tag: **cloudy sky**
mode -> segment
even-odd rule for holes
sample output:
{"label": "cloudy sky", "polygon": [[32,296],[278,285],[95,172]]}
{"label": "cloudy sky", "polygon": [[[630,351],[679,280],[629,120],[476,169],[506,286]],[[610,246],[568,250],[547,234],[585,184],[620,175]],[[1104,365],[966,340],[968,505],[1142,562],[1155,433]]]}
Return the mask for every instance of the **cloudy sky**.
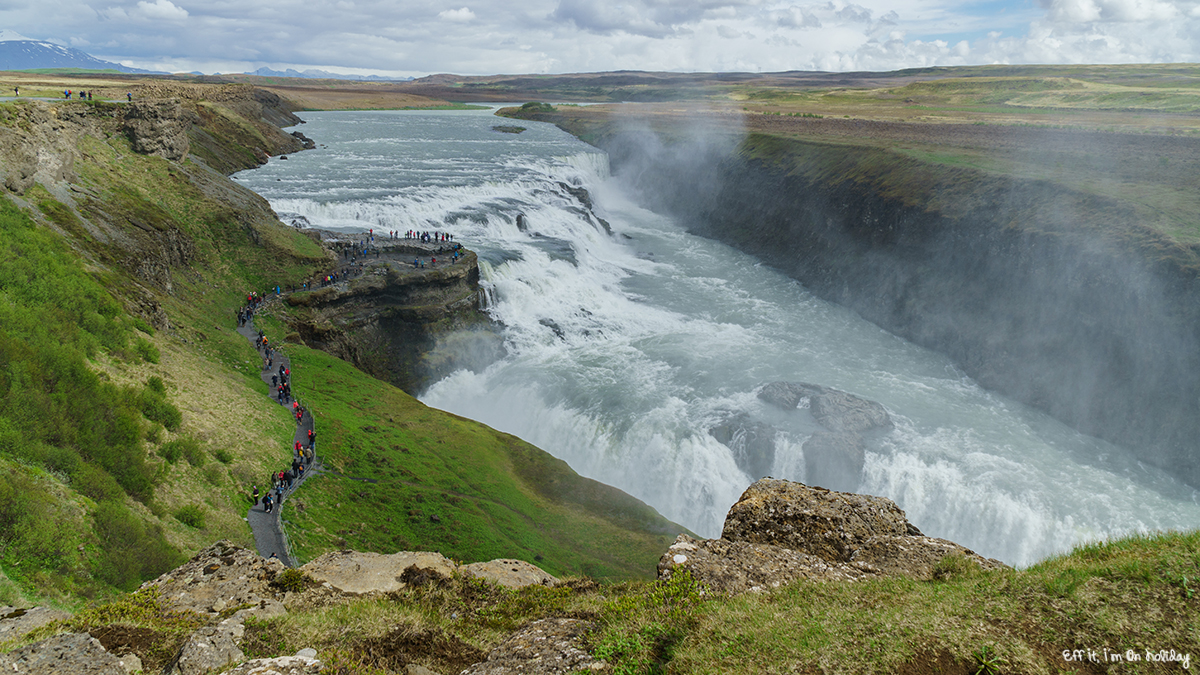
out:
{"label": "cloudy sky", "polygon": [[588,72],[623,69],[680,71],[887,70],[921,66],[1002,63],[1135,63],[1200,61],[1200,0],[609,0],[35,0],[0,0],[0,29],[81,49],[97,57],[136,67],[165,71],[242,72],[262,67],[330,70],[347,73],[419,76],[442,72],[467,74]]}

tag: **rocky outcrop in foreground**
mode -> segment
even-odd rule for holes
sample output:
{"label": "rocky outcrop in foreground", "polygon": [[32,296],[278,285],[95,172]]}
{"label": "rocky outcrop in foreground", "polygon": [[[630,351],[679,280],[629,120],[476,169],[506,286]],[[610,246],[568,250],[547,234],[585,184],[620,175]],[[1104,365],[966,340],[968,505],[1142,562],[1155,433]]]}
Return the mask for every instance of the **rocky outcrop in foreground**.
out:
{"label": "rocky outcrop in foreground", "polygon": [[[241,645],[248,635],[246,618],[262,618],[364,598],[389,598],[406,589],[428,585],[445,588],[466,576],[511,588],[560,585],[560,581],[530,563],[509,559],[461,565],[435,552],[370,553],[345,550],[326,553],[295,571],[226,542],[217,542],[177,569],[142,586],[157,590],[164,610],[203,617],[205,623],[184,640],[170,663],[157,662],[153,671],[171,675],[315,675],[336,664],[324,664],[309,647],[294,654],[249,660]],[[751,485],[728,513],[721,539],[698,540],[682,534],[659,561],[659,579],[667,580],[680,570],[690,572],[709,593],[763,592],[800,579],[853,582],[865,578],[897,576],[926,580],[946,570],[956,573],[973,564],[982,569],[1000,569],[1003,565],[946,540],[923,536],[890,499],[833,491],[769,477]],[[597,627],[588,618],[551,616],[525,624],[486,652],[438,629],[399,628],[366,642],[392,670],[409,675],[438,675],[419,663],[415,650],[433,645],[443,675],[454,672],[464,675],[561,675],[584,672],[612,672],[612,665],[589,652],[586,638]],[[89,633],[64,633],[0,656],[0,671],[116,675],[142,670],[141,655],[106,634],[108,627]],[[54,615],[44,612],[16,612],[0,619],[0,633],[15,638]],[[12,623],[29,616],[24,625]]]}
{"label": "rocky outcrop in foreground", "polygon": [[1004,565],[947,540],[924,536],[894,502],[885,498],[832,491],[784,480],[765,478],[751,485],[728,513],[721,538],[714,540],[698,540],[682,534],[658,562],[659,579],[668,579],[677,571],[686,570],[712,591],[722,593],[761,592],[799,579],[851,581],[867,577],[902,576],[917,579],[932,579],[939,563],[948,556],[960,556],[984,569],[999,569]]}
{"label": "rocky outcrop in foreground", "polygon": [[400,552],[393,554],[383,554],[345,550],[324,554],[299,569],[324,588],[346,595],[384,594],[401,590],[405,588],[448,579],[457,573],[510,588],[538,585],[552,586],[558,583],[558,579],[529,563],[517,560],[501,559],[461,566],[436,552]]}
{"label": "rocky outcrop in foreground", "polygon": [[[557,584],[559,580],[528,562],[506,559],[462,565],[432,552],[400,552],[388,555],[350,551],[330,552],[304,565],[296,578],[280,577],[287,570],[278,559],[264,559],[253,551],[221,541],[201,551],[187,563],[142,586],[142,590],[157,590],[164,611],[199,615],[207,621],[185,640],[163,672],[168,675],[264,675],[271,672],[287,675],[315,675],[323,667],[314,650],[304,649],[294,655],[248,661],[241,648],[247,618],[267,619],[304,606],[321,605],[361,596],[381,596],[413,586],[445,582],[457,574],[510,588]],[[0,671],[52,675],[73,674],[122,675],[143,670],[139,656],[108,641],[102,631],[93,636],[87,633],[63,633],[0,656]],[[594,662],[581,647],[582,621],[565,626],[545,622],[523,639],[519,633],[493,651],[491,657],[477,666],[476,673],[535,672],[561,672],[530,667],[537,663],[587,667]],[[40,608],[25,610],[10,608],[0,618],[0,637],[11,641],[53,621],[69,618],[66,613]],[[546,647],[549,639],[567,651],[552,657]]]}

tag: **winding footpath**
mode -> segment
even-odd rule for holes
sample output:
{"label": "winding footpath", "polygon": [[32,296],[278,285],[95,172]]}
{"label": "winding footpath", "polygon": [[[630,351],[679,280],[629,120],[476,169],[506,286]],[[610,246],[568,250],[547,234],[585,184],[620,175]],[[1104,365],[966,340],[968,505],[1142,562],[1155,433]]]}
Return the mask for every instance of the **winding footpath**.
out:
{"label": "winding footpath", "polygon": [[[282,500],[276,505],[271,513],[266,513],[262,499],[250,508],[246,518],[253,532],[257,552],[264,557],[276,556],[289,567],[295,567],[297,563],[291,553],[281,521],[282,506],[294,491],[299,488],[310,475],[320,472],[321,466],[320,458],[314,454],[313,460],[300,478],[284,491]],[[276,350],[272,369],[261,370],[261,378],[271,394],[271,376],[281,364],[290,371],[290,359],[280,350]],[[307,445],[308,431],[314,428],[311,412],[306,410],[296,429],[292,442]],[[236,330],[255,345],[258,335],[252,317]],[[269,480],[260,488],[263,496],[272,491]],[[261,358],[263,350],[258,350]],[[278,403],[272,397],[272,403]]]}

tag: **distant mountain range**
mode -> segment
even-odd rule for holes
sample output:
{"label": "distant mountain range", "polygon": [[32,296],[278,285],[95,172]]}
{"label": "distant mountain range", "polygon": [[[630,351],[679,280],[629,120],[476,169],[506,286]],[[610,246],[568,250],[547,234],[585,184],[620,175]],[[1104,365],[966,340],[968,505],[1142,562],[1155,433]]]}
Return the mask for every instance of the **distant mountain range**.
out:
{"label": "distant mountain range", "polygon": [[96,70],[115,70],[126,73],[137,73],[146,74],[158,72],[133,68],[96,58],[82,51],[43,41],[32,40],[11,31],[0,31],[0,70],[21,70],[62,68]]}
{"label": "distant mountain range", "polygon": [[[59,45],[49,42],[31,39],[10,30],[0,30],[0,71],[11,71],[60,68],[91,70],[114,70],[125,73],[148,74],[168,74],[161,71],[153,71],[134,68],[96,58],[80,50]],[[412,77],[386,77],[375,75],[368,76],[335,73],[323,70],[309,69],[302,72],[292,69],[278,71],[264,67],[245,74],[267,77],[280,77],[314,79],[332,79],[358,81],[412,81]]]}
{"label": "distant mountain range", "polygon": [[312,79],[330,79],[364,81],[411,81],[413,77],[386,77],[375,75],[364,76],[360,75],[340,74],[322,70],[310,69],[301,72],[290,68],[283,71],[278,71],[263,67],[244,74],[268,77],[282,77]]}

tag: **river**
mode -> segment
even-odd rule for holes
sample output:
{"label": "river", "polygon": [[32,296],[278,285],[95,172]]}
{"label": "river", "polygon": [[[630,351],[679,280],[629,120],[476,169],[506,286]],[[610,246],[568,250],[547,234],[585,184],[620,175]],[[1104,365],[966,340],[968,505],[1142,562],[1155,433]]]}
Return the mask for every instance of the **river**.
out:
{"label": "river", "polygon": [[[454,373],[426,388],[421,401],[519,436],[568,462],[578,473],[621,488],[703,536],[718,537],[725,513],[756,476],[747,475],[708,430],[738,412],[777,429],[773,477],[804,481],[803,442],[819,427],[805,410],[786,412],[759,401],[755,391],[765,383],[781,380],[827,385],[884,404],[896,425],[893,431],[869,437],[860,492],[891,497],[925,534],[950,539],[991,557],[1022,567],[1083,542],[1136,532],[1194,528],[1200,521],[1200,494],[1159,469],[1138,463],[1120,448],[1075,431],[1050,417],[978,386],[945,357],[891,335],[840,306],[816,298],[793,280],[724,245],[688,234],[684,224],[639,207],[608,169],[607,156],[550,125],[524,121],[522,134],[493,131],[493,126],[515,124],[484,111],[303,112],[304,132],[320,145],[234,177],[266,198],[279,213],[303,215],[317,228],[353,231],[445,230],[480,256],[488,312],[501,327],[507,354],[498,361]],[[595,204],[593,216],[565,186],[586,188]]]}

